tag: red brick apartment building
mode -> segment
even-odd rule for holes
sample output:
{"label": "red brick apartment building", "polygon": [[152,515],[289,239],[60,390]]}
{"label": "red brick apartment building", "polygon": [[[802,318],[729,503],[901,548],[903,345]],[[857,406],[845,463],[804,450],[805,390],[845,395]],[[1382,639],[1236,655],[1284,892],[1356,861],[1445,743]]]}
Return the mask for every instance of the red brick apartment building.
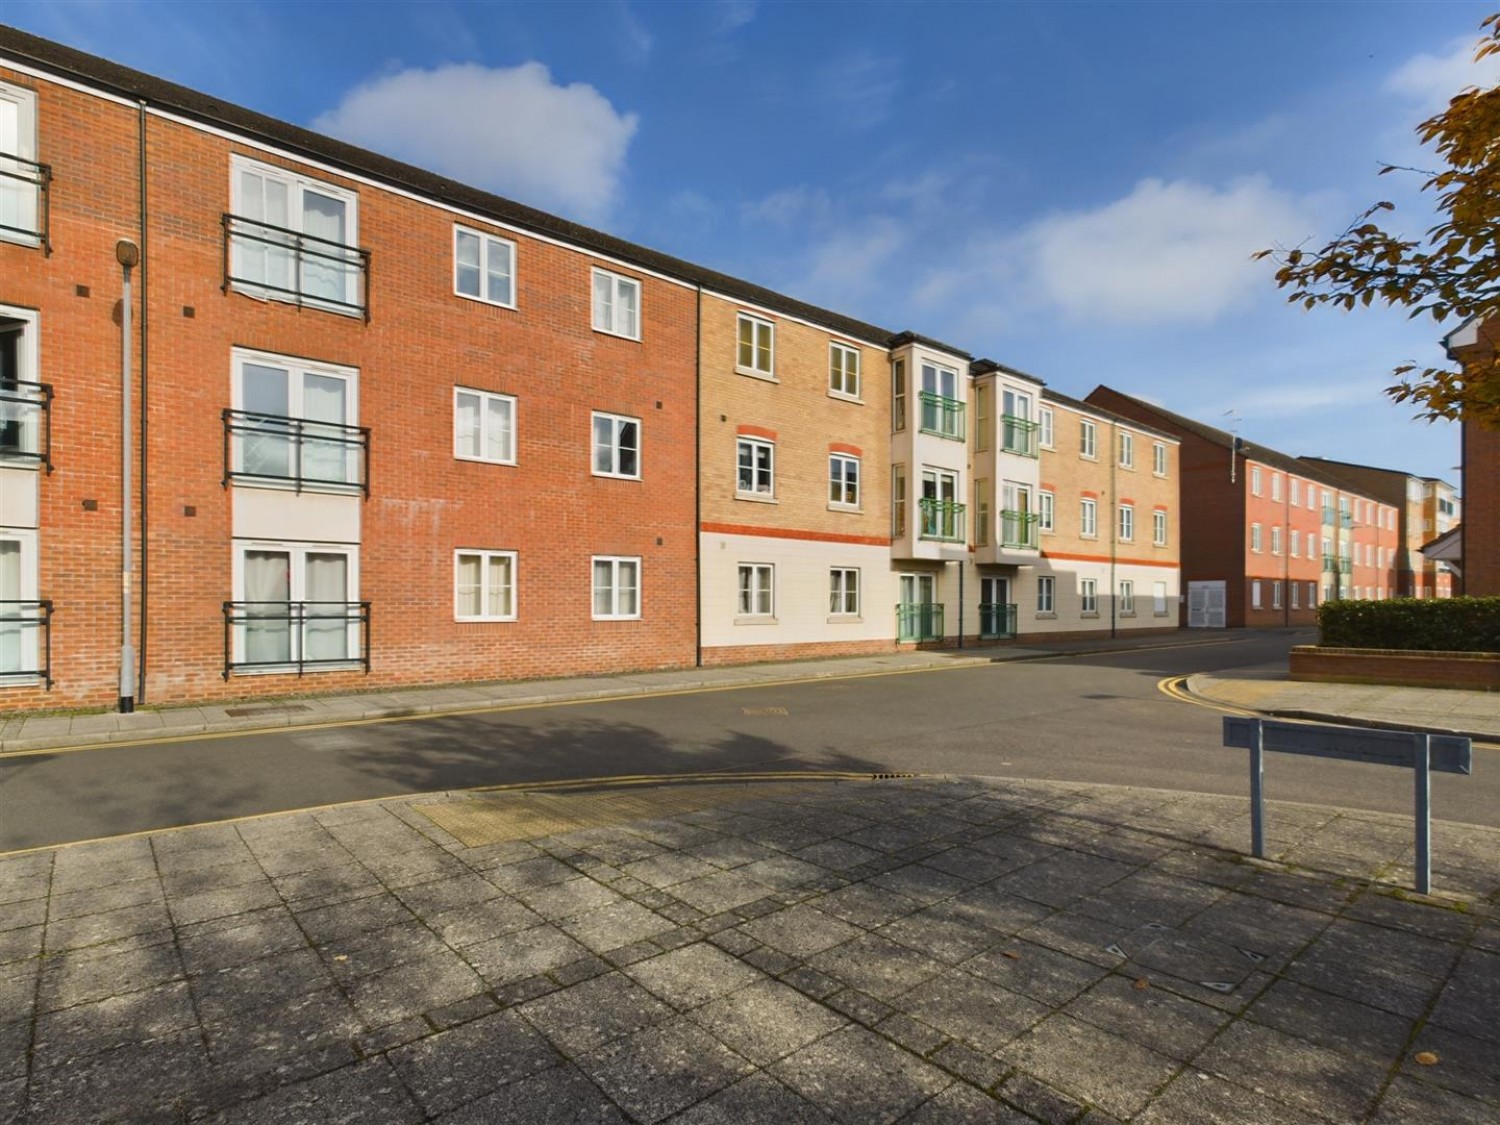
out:
{"label": "red brick apartment building", "polygon": [[[174,701],[690,665],[698,658],[698,338],[703,292],[839,329],[841,317],[13,29],[0,32],[0,308],[0,710]],[[139,248],[131,311],[134,566],[129,594],[138,672],[122,685],[122,239]],[[882,404],[861,443],[889,431]]]}
{"label": "red brick apartment building", "polygon": [[[1500,429],[1487,429],[1466,420],[1463,424],[1462,478],[1464,497],[1464,510],[1462,526],[1461,569],[1463,592],[1471,596],[1500,596]],[[1443,340],[1450,357],[1461,363],[1473,362],[1479,356],[1492,356],[1500,341],[1500,324],[1492,320],[1483,324],[1469,322]]]}
{"label": "red brick apartment building", "polygon": [[1178,437],[1180,441],[1181,561],[1185,594],[1183,624],[1193,627],[1275,627],[1313,624],[1319,603],[1334,598],[1386,598],[1395,596],[1400,533],[1396,507],[1348,486],[1312,465],[1102,385],[1085,400]]}

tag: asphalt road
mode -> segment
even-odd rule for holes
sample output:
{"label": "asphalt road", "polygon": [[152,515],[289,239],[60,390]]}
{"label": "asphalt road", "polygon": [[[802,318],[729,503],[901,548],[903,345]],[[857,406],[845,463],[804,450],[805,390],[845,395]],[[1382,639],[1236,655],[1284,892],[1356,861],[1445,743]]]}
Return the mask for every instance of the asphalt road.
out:
{"label": "asphalt road", "polygon": [[[1156,689],[1162,677],[1284,661],[1291,635],[1236,633],[1212,643],[844,680],[531,708],[479,714],[208,738],[37,755],[0,762],[0,851],[368,798],[492,785],[625,775],[782,770],[841,770],[985,775],[1119,784],[1234,795],[1248,793],[1246,753],[1220,748],[1220,713],[1170,699]],[[1395,768],[1272,756],[1267,769],[1268,798],[1404,813],[1412,808],[1412,775]],[[1474,776],[1433,775],[1436,818],[1500,827],[1500,770],[1485,769],[1490,751],[1477,750]]]}

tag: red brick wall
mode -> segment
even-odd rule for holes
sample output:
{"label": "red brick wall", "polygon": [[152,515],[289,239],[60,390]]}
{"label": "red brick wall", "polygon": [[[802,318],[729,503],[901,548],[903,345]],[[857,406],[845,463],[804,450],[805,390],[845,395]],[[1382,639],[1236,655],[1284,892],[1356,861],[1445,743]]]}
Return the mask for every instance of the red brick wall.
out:
{"label": "red brick wall", "polygon": [[[290,164],[179,123],[148,118],[148,283],[149,570],[145,700],[154,702],[689,665],[695,660],[695,292],[642,276],[640,343],[592,331],[589,256],[500,230],[517,245],[517,310],[503,309],[453,296],[451,213],[308,167],[299,172],[358,193],[358,242],[371,251],[370,321],[222,292],[222,214],[230,209],[230,151],[272,164]],[[0,693],[0,708],[112,703],[118,612],[118,339],[107,295],[118,290],[113,240],[134,233],[135,113],[41,82],[40,151],[54,167],[53,225],[57,254],[0,246],[0,301],[43,308],[43,375],[58,386],[53,438],[58,472],[44,482],[40,555],[43,593],[58,603],[54,646],[57,686],[46,696]],[[231,405],[231,349],[237,345],[358,368],[359,424],[371,427],[371,496],[362,506],[359,597],[373,602],[373,672],[222,677],[222,602],[231,599],[232,490],[224,490],[222,409]],[[455,384],[517,395],[518,464],[513,467],[458,461],[452,455]],[[455,623],[452,552],[459,547],[518,551],[517,622]],[[630,481],[591,476],[590,411],[597,409],[642,419],[642,480]],[[591,621],[591,554],[640,556],[643,612],[640,621]],[[92,299],[74,298],[74,283],[91,284]],[[80,511],[85,496],[100,499],[99,513]]]}
{"label": "red brick wall", "polygon": [[1500,596],[1500,431],[1480,429],[1477,425],[1467,424],[1464,431],[1463,518],[1463,594],[1474,596]]}

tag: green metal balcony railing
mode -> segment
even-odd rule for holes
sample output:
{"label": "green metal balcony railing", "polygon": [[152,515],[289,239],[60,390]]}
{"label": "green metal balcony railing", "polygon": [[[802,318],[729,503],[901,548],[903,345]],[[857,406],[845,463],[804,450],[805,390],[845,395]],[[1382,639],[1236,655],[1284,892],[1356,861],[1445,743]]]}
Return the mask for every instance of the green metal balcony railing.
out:
{"label": "green metal balcony railing", "polygon": [[1037,549],[1038,541],[1037,514],[1028,512],[1011,510],[1002,510],[1000,514],[1000,545],[1007,548],[1028,549]]}
{"label": "green metal balcony railing", "polygon": [[1339,520],[1340,526],[1347,529],[1353,527],[1353,518],[1350,512],[1341,511],[1339,515]]}
{"label": "green metal balcony railing", "polygon": [[945,438],[962,441],[965,437],[965,404],[959,400],[924,391],[920,395],[920,431]]}
{"label": "green metal balcony railing", "polygon": [[986,639],[1008,639],[1016,636],[1017,605],[1013,603],[981,603],[979,607],[980,617],[980,637]]}
{"label": "green metal balcony railing", "polygon": [[923,498],[918,501],[921,517],[920,539],[950,542],[963,542],[966,534],[965,518],[966,506],[957,502]]}
{"label": "green metal balcony railing", "polygon": [[1336,521],[1335,510],[1331,507],[1324,507],[1322,510],[1322,524],[1325,526],[1332,526]]}
{"label": "green metal balcony railing", "polygon": [[896,606],[898,629],[898,641],[917,642],[939,640],[944,636],[944,606],[939,603],[900,603]]}
{"label": "green metal balcony railing", "polygon": [[1336,557],[1325,553],[1322,557],[1322,571],[1330,573],[1337,571]]}
{"label": "green metal balcony railing", "polygon": [[1001,415],[1001,447],[1003,451],[1033,458],[1038,456],[1036,434],[1038,423],[1015,416]]}

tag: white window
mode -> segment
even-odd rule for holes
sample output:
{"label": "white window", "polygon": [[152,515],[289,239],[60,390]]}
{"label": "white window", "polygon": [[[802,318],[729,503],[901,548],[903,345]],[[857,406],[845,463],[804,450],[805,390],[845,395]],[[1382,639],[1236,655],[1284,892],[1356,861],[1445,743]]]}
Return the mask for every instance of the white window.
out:
{"label": "white window", "polygon": [[1252,523],[1250,531],[1250,550],[1257,553],[1262,550],[1262,526],[1258,523]]}
{"label": "white window", "polygon": [[892,428],[896,431],[905,430],[907,423],[907,394],[906,363],[905,359],[896,359],[892,365]]}
{"label": "white window", "polygon": [[31,530],[0,529],[0,685],[9,682],[8,677],[24,677],[23,684],[42,671],[42,626],[45,616],[38,594],[37,533]]}
{"label": "white window", "polygon": [[515,444],[516,401],[514,397],[460,387],[455,389],[454,408],[454,456],[459,459],[486,461],[504,464],[514,464],[516,459]]}
{"label": "white window", "polygon": [[1293,528],[1289,533],[1289,555],[1292,557],[1299,557],[1300,549],[1300,532]]}
{"label": "white window", "polygon": [[1295,610],[1300,608],[1300,587],[1297,582],[1293,581],[1289,583],[1290,603],[1290,608]]}
{"label": "white window", "polygon": [[830,614],[834,616],[857,616],[860,611],[859,595],[860,583],[860,570],[853,568],[831,568],[830,573]]}
{"label": "white window", "polygon": [[1038,493],[1038,526],[1042,532],[1053,532],[1055,528],[1055,494],[1050,491],[1043,490]]}
{"label": "white window", "polygon": [[640,475],[640,419],[595,412],[592,416],[593,452],[593,475],[638,479]]}
{"label": "white window", "polygon": [[358,601],[358,548],[349,544],[237,542],[233,570],[234,601],[231,607],[231,665],[241,670],[279,670],[309,666],[347,664],[360,659],[363,608]]}
{"label": "white window", "polygon": [[767,564],[743,564],[738,565],[738,617],[772,617],[774,609],[774,566]]}
{"label": "white window", "polygon": [[1153,545],[1158,546],[1166,546],[1168,539],[1168,515],[1166,511],[1156,510],[1153,514]]}
{"label": "white window", "polygon": [[774,496],[774,445],[768,441],[742,437],[737,440],[737,495],[769,498]]}
{"label": "white window", "polygon": [[860,468],[860,458],[845,454],[834,453],[829,456],[829,504],[841,508],[858,508],[860,500],[859,490]]}
{"label": "white window", "polygon": [[1252,466],[1251,471],[1251,491],[1253,495],[1260,496],[1262,490],[1261,471],[1258,466]]}
{"label": "white window", "polygon": [[973,390],[974,402],[974,449],[979,452],[989,451],[990,446],[990,436],[992,429],[992,388],[989,383],[975,383]]}
{"label": "white window", "polygon": [[901,465],[895,465],[892,469],[891,496],[892,512],[892,538],[900,537],[905,534],[907,529],[907,483],[905,467]]}
{"label": "white window", "polygon": [[1293,477],[1289,479],[1289,504],[1294,507],[1300,505],[1300,487],[1301,483],[1299,478]]}
{"label": "white window", "polygon": [[40,169],[34,164],[37,154],[37,106],[35,92],[0,82],[0,239],[34,246],[39,245],[42,236],[40,199],[41,181]]}
{"label": "white window", "polygon": [[1084,614],[1097,614],[1098,610],[1097,589],[1097,580],[1092,578],[1080,579],[1080,611]]}
{"label": "white window", "polygon": [[1167,616],[1167,584],[1163,581],[1155,581],[1153,585],[1153,615],[1158,616]]}
{"label": "white window", "polygon": [[1282,545],[1281,541],[1282,537],[1282,528],[1278,525],[1273,525],[1271,529],[1270,548],[1271,554],[1280,556]]}
{"label": "white window", "polygon": [[1085,498],[1080,501],[1080,535],[1087,538],[1097,537],[1097,501]]}
{"label": "white window", "polygon": [[1133,616],[1135,612],[1134,597],[1134,585],[1132,580],[1120,580],[1118,596],[1119,602],[1119,610],[1121,614]]}
{"label": "white window", "polygon": [[1036,610],[1038,614],[1051,614],[1055,612],[1055,577],[1042,575],[1037,578],[1037,597]]}
{"label": "white window", "polygon": [[921,366],[920,430],[960,442],[966,439],[966,427],[962,401],[959,396],[960,380],[958,370],[924,361]]}
{"label": "white window", "polygon": [[360,486],[365,481],[363,436],[357,427],[357,370],[238,349],[232,352],[232,401],[236,410],[229,420],[230,474],[238,483],[283,487],[289,483],[307,487],[337,490],[342,486]]}
{"label": "white window", "polygon": [[1132,434],[1125,432],[1119,432],[1118,465],[1123,468],[1134,468],[1134,440]]}
{"label": "white window", "polygon": [[855,348],[836,343],[830,343],[830,356],[829,392],[834,395],[856,399],[860,396],[860,352]]}
{"label": "white window", "polygon": [[640,281],[595,268],[592,272],[593,298],[592,327],[598,331],[635,340],[640,340]]}
{"label": "white window", "polygon": [[508,621],[516,619],[515,592],[516,553],[512,551],[460,551],[455,552],[455,619],[459,621]]}
{"label": "white window", "polygon": [[516,246],[513,242],[490,235],[455,226],[455,294],[510,308],[516,307],[514,279]]}
{"label": "white window", "polygon": [[1134,536],[1134,507],[1130,505],[1120,505],[1118,509],[1118,534],[1121,541],[1132,541]]}
{"label": "white window", "polygon": [[1280,474],[1272,473],[1270,478],[1271,488],[1271,499],[1274,501],[1280,501],[1282,492],[1282,479]]}
{"label": "white window", "polygon": [[592,617],[596,620],[635,619],[640,617],[640,558],[634,557],[593,556],[592,561]]}
{"label": "white window", "polygon": [[1160,442],[1154,442],[1153,447],[1153,473],[1157,476],[1166,476],[1168,464],[1167,446]]}
{"label": "white window", "polygon": [[1251,584],[1251,600],[1252,608],[1259,609],[1262,607],[1262,584],[1260,580],[1253,580]]}
{"label": "white window", "polygon": [[974,481],[974,504],[975,512],[974,535],[974,545],[978,547],[988,546],[990,541],[991,513],[991,481],[986,478],[979,478]]}
{"label": "white window", "polygon": [[1080,420],[1080,455],[1085,458],[1092,459],[1097,458],[1097,428],[1094,422],[1086,420]]}
{"label": "white window", "polygon": [[774,325],[770,322],[741,312],[738,318],[737,371],[764,377],[772,377],[774,373]]}
{"label": "white window", "polygon": [[1308,608],[1315,608],[1317,604],[1317,583],[1310,580],[1307,584],[1307,600]]}
{"label": "white window", "polygon": [[1280,580],[1274,580],[1271,582],[1272,604],[1272,609],[1278,609],[1282,608],[1282,589]]}
{"label": "white window", "polygon": [[238,290],[270,299],[289,301],[353,315],[364,314],[364,257],[357,245],[357,196],[349,191],[302,176],[285,169],[257,163],[237,156],[231,158],[231,279]]}
{"label": "white window", "polygon": [[[47,462],[50,455],[48,435],[49,388],[38,379],[39,315],[34,311],[0,304],[0,463],[36,466]],[[6,514],[0,509],[0,521]]]}
{"label": "white window", "polygon": [[1054,411],[1048,407],[1040,407],[1038,412],[1039,442],[1042,448],[1052,448],[1054,444]]}

